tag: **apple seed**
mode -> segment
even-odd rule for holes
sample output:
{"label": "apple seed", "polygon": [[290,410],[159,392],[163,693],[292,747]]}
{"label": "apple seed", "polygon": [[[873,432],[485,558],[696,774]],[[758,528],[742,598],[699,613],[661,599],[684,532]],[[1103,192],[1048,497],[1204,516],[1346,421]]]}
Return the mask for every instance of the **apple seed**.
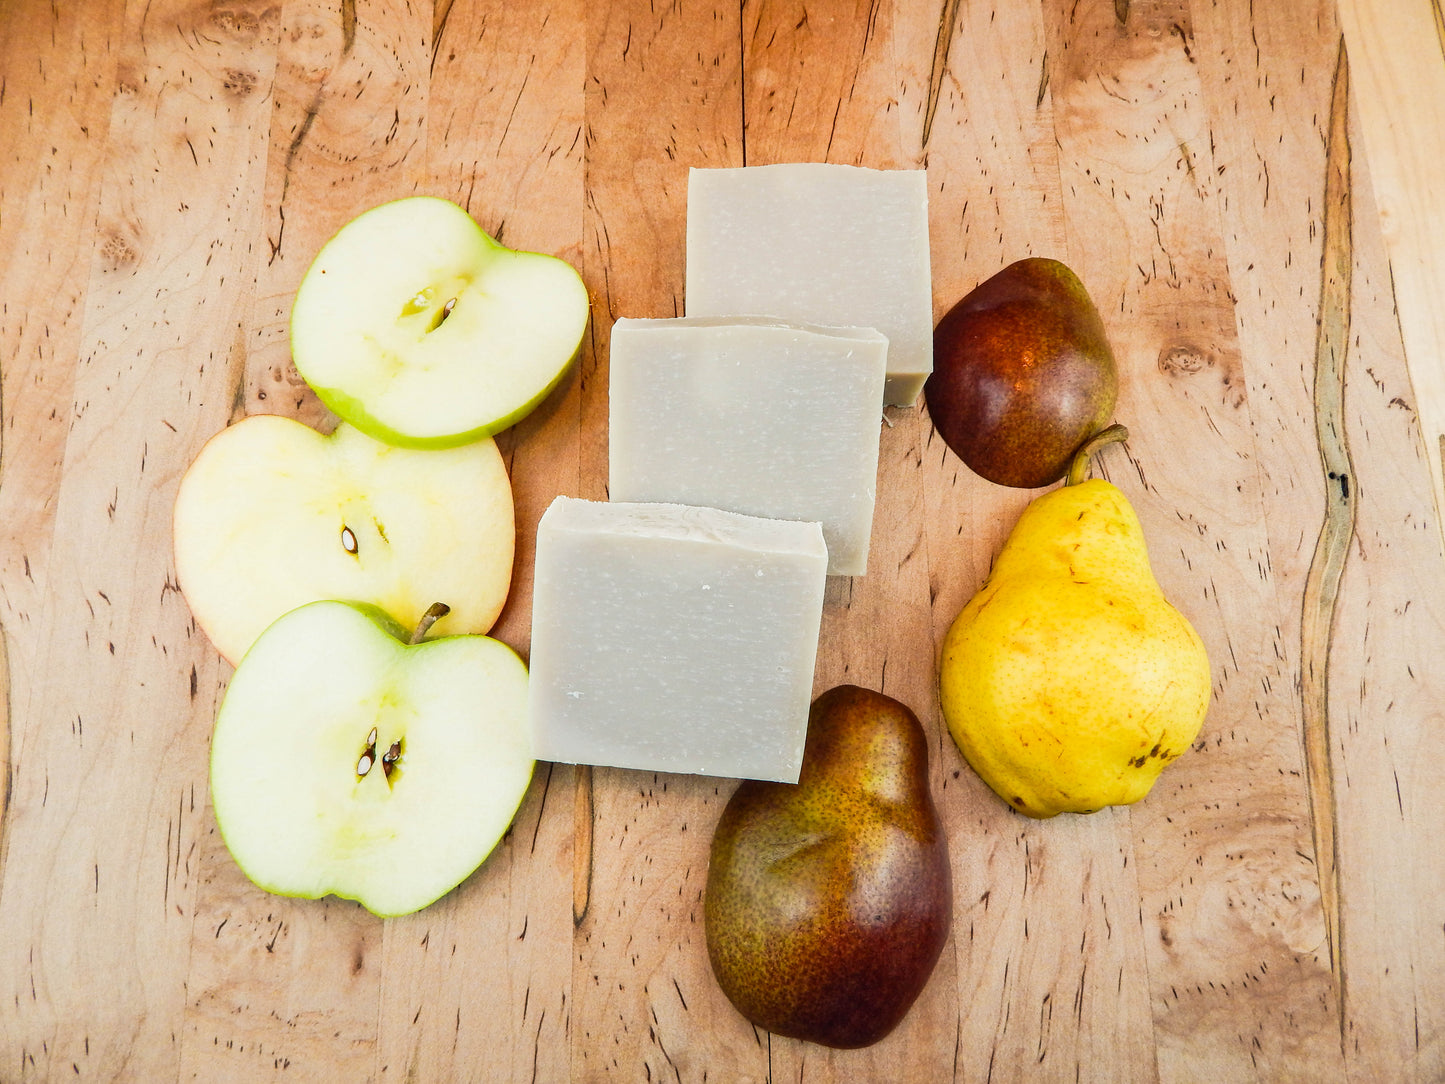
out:
{"label": "apple seed", "polygon": [[341,531],[341,543],[343,548],[348,554],[355,555],[359,554],[359,544],[353,531],[348,526],[343,525]]}
{"label": "apple seed", "polygon": [[376,743],[378,739],[378,728],[372,727],[367,739],[367,747],[357,762],[356,771],[358,778],[364,778],[373,766],[376,758]]}
{"label": "apple seed", "polygon": [[398,762],[401,756],[401,739],[394,741],[388,750],[382,757],[382,765],[385,776],[389,779],[397,762]]}

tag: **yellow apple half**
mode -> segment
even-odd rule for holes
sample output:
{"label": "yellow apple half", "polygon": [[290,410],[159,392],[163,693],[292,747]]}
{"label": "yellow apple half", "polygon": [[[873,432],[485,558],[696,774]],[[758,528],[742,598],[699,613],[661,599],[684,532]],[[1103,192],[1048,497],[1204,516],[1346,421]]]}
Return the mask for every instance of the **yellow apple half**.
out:
{"label": "yellow apple half", "polygon": [[487,633],[500,614],[510,589],[515,543],[514,501],[504,462],[490,438],[449,450],[422,451],[385,445],[342,423],[329,437],[284,416],[254,415],[226,428],[206,444],[181,481],[174,510],[174,552],[179,583],[197,622],[224,657],[235,665],[266,626],[291,609],[321,599],[351,600],[377,605],[405,627],[413,627],[433,602],[446,603],[452,611],[435,626],[438,635]]}
{"label": "yellow apple half", "polygon": [[589,296],[575,268],[555,256],[510,250],[489,237],[461,206],[436,197],[417,196],[381,204],[350,221],[322,247],[296,291],[291,318],[291,348],[297,370],[332,412],[379,440],[412,447],[450,447],[495,434],[532,411],[559,382],[577,354],[589,315]]}
{"label": "yellow apple half", "polygon": [[400,627],[375,609],[324,600],[292,611],[270,626],[236,669],[217,717],[211,748],[211,795],[218,828],[239,867],[260,887],[281,895],[310,898],[333,894],[358,901],[376,914],[390,916],[415,912],[450,891],[472,873],[502,839],[526,792],[535,766],[525,721],[528,677],[524,662],[505,644],[485,636],[457,636],[408,644]]}

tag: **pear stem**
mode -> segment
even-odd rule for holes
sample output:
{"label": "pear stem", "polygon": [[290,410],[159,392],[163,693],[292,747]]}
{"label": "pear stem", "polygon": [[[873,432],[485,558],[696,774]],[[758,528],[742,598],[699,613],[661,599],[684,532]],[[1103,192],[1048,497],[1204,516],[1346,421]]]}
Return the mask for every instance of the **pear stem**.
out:
{"label": "pear stem", "polygon": [[1114,423],[1097,433],[1083,444],[1075,454],[1070,466],[1065,483],[1070,486],[1079,484],[1085,480],[1091,458],[1102,448],[1110,444],[1125,441],[1128,437],[1128,429],[1120,423]]}
{"label": "pear stem", "polygon": [[436,602],[431,605],[421,617],[409,641],[409,646],[420,644],[435,622],[451,611],[449,605],[441,602]]}

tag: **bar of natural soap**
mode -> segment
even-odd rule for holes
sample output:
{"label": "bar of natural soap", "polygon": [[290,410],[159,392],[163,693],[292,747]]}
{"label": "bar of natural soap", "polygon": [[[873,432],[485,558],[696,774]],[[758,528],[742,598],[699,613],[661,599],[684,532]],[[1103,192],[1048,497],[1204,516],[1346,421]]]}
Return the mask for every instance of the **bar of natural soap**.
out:
{"label": "bar of natural soap", "polygon": [[811,163],[690,170],[687,219],[685,312],[689,316],[767,315],[814,324],[874,327],[890,340],[885,404],[912,406],[932,368],[932,300],[925,171],[918,170],[876,170],[844,165]]}
{"label": "bar of natural soap", "polygon": [[529,719],[535,755],[540,759],[650,770],[796,782],[800,769],[810,704],[825,582],[826,550],[819,524],[757,518],[711,508],[663,504],[593,502],[559,496],[542,516],[537,533],[529,687]]}
{"label": "bar of natural soap", "polygon": [[618,319],[613,326],[610,351],[609,493],[612,499],[710,506],[761,517],[821,522],[832,575],[864,575],[874,510],[881,407],[888,341],[873,329],[819,327],[746,317],[740,318]]}

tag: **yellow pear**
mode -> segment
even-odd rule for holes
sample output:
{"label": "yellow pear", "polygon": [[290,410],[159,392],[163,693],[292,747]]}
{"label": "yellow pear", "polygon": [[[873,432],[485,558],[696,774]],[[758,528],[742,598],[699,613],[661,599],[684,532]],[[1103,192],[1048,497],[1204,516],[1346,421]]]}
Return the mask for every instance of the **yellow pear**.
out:
{"label": "yellow pear", "polygon": [[1136,802],[1147,794],[1164,767],[1188,748],[1201,728],[1211,695],[1211,669],[1202,641],[1185,617],[1165,598],[1153,574],[1139,520],[1121,491],[1106,480],[1082,480],[1089,456],[1101,443],[1124,439],[1128,432],[1114,425],[1081,449],[1066,485],[1036,498],[1025,510],[1002,549],[987,580],[954,621],[944,641],[940,665],[940,695],[945,721],[970,766],[1001,798],[1022,813],[1038,818]]}

